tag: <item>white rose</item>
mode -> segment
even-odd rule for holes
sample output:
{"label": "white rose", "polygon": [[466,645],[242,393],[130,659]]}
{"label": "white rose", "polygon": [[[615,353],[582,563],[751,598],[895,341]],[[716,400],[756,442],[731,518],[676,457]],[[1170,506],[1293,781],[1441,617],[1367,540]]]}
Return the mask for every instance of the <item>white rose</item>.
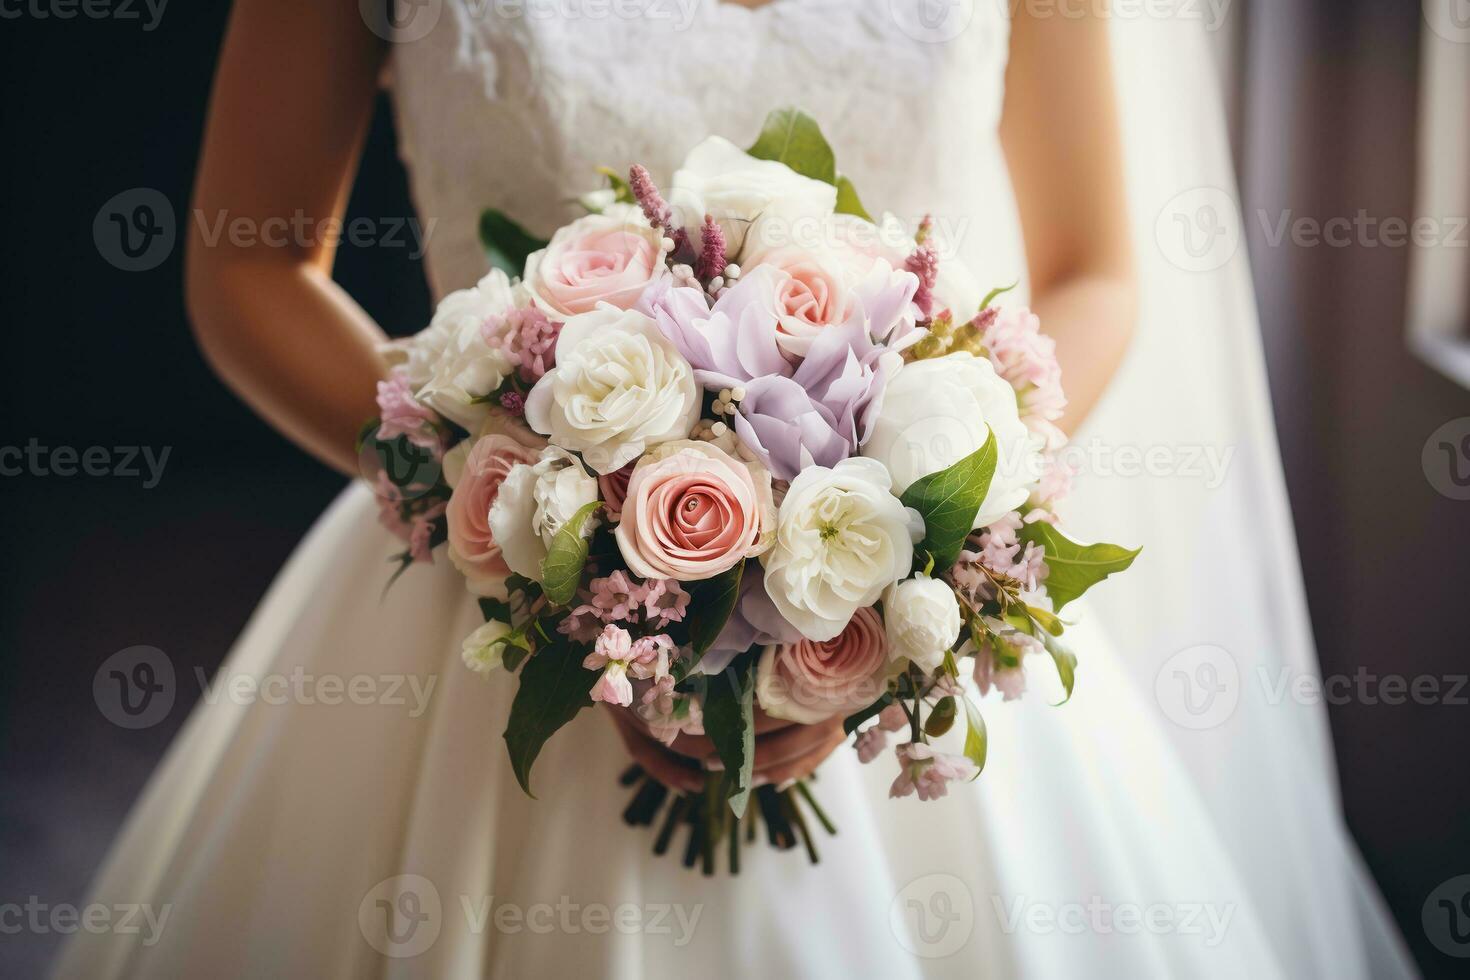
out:
{"label": "white rose", "polygon": [[[511,571],[536,581],[542,580],[542,565],[555,534],[584,506],[598,499],[598,483],[574,457],[562,449],[552,446],[545,449],[535,465],[518,464],[510,469],[500,487],[488,516],[490,531]],[[595,524],[589,521],[583,532],[590,533]]]}
{"label": "white rose", "polygon": [[891,659],[906,658],[926,673],[938,669],[962,629],[961,611],[953,589],[942,581],[918,573],[912,578],[893,584],[885,591],[883,599],[883,616]]}
{"label": "white rose", "polygon": [[761,561],[765,569],[765,588],[781,615],[808,640],[827,641],[841,633],[857,610],[875,603],[887,587],[910,573],[914,543],[922,533],[922,521],[892,494],[889,475],[879,462],[853,457],[830,468],[811,466],[793,479],[778,512],[776,543]]}
{"label": "white rose", "polygon": [[481,328],[489,317],[506,313],[516,305],[516,295],[504,272],[493,270],[474,287],[449,294],[440,303],[428,328],[412,338],[389,345],[384,351],[390,363],[403,365],[420,401],[467,430],[477,430],[490,410],[489,404],[474,401],[499,388],[511,367],[504,353],[485,343]]}
{"label": "white rose", "polygon": [[462,642],[462,660],[467,667],[476,673],[484,675],[501,666],[506,647],[505,638],[512,633],[512,628],[509,624],[491,619],[478,628]]}
{"label": "white rose", "polygon": [[[836,187],[798,174],[782,163],[754,158],[723,138],[713,136],[696,146],[673,177],[670,199],[678,220],[690,230],[693,240],[698,242],[698,228],[707,213],[721,225],[732,259],[743,255],[747,229],[756,218],[763,217],[771,223],[771,234],[792,235],[791,224],[806,219],[820,219],[832,213],[836,203]],[[784,228],[775,222],[786,222]]]}
{"label": "white rose", "polygon": [[654,445],[687,437],[698,418],[701,398],[691,367],[649,317],[635,311],[624,311],[605,304],[593,312],[569,318],[559,335],[555,368],[538,381],[525,401],[527,423],[561,447],[580,453],[596,473],[613,473]]}
{"label": "white rose", "polygon": [[960,351],[943,357],[906,364],[888,384],[882,405],[861,453],[882,462],[892,477],[894,493],[901,495],[916,480],[944,469],[981,448],[990,427],[997,441],[998,463],[988,493],[977,514],[973,526],[982,528],[1023,504],[1042,470],[1040,442],[1020,420],[1015,392],[986,359]]}

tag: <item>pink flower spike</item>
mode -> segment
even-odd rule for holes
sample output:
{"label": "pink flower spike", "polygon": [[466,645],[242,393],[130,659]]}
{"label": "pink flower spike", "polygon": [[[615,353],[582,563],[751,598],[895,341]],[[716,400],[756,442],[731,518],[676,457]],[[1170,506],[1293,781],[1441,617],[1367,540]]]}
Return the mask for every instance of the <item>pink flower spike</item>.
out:
{"label": "pink flower spike", "polygon": [[653,227],[668,232],[672,211],[659,192],[646,168],[638,164],[630,166],[629,177],[630,190],[646,218]]}
{"label": "pink flower spike", "polygon": [[933,311],[933,289],[937,280],[939,257],[933,245],[925,243],[918,246],[905,262],[905,268],[919,279],[919,286],[913,298],[913,303],[924,317],[929,317]]}
{"label": "pink flower spike", "polygon": [[710,215],[706,215],[701,230],[701,253],[696,266],[695,275],[703,284],[723,274],[726,264],[726,245],[722,229]]}

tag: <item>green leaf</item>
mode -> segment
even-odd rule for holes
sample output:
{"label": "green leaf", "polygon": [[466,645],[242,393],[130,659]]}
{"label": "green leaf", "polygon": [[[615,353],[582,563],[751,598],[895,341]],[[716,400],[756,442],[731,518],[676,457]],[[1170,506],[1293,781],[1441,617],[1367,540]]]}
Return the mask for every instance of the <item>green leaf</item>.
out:
{"label": "green leaf", "polygon": [[1065,692],[1064,696],[1058,705],[1066,703],[1072,696],[1075,680],[1075,673],[1078,661],[1076,655],[1051,634],[1043,632],[1040,637],[1047,651],[1052,657]]}
{"label": "green leaf", "polygon": [[693,655],[687,666],[696,665],[724,628],[738,601],[744,565],[743,561],[720,575],[690,586],[690,639]]}
{"label": "green leaf", "polygon": [[902,495],[902,503],[917,510],[925,522],[925,537],[918,547],[920,552],[929,552],[939,573],[948,569],[959,555],[966,538],[973,529],[974,520],[986,496],[997,464],[998,450],[992,430],[981,448],[949,467],[916,481]]}
{"label": "green leaf", "polygon": [[1028,605],[1026,609],[1031,618],[1047,632],[1054,636],[1061,636],[1064,631],[1064,625],[1060,619],[1047,610]]}
{"label": "green leaf", "polygon": [[584,530],[588,521],[601,505],[600,501],[592,501],[582,506],[557,532],[552,541],[542,565],[544,595],[554,605],[565,605],[572,599],[576,592],[588,554],[589,540]]}
{"label": "green leaf", "polygon": [[756,650],[740,655],[719,675],[710,677],[704,701],[703,718],[705,732],[715,747],[728,775],[731,792],[728,798],[731,809],[737,818],[743,817],[751,790],[754,754],[754,696]]}
{"label": "green leaf", "polygon": [[977,768],[976,778],[985,766],[988,748],[988,736],[983,718],[977,706],[967,696],[962,699],[965,710],[967,729],[963,751],[965,755]]}
{"label": "green leaf", "polygon": [[503,622],[508,624],[512,622],[510,604],[506,601],[485,597],[478,599],[478,604],[484,618],[487,622],[494,621]]}
{"label": "green leaf", "polygon": [[798,174],[830,184],[835,184],[837,179],[834,154],[813,118],[796,109],[789,107],[775,110],[768,114],[756,142],[746,152],[759,159],[772,160],[782,163]]}
{"label": "green leaf", "polygon": [[872,223],[873,219],[869,213],[864,207],[850,179],[845,176],[838,176],[836,180],[837,194],[835,213],[854,215]]}
{"label": "green leaf", "polygon": [[882,696],[869,706],[847,717],[844,721],[844,732],[848,735],[852,734],[867,721],[881,713],[885,708],[894,702],[894,696],[892,692],[885,692]]}
{"label": "green leaf", "polygon": [[480,214],[479,233],[482,245],[493,266],[500,269],[510,276],[517,277],[523,274],[526,258],[533,252],[546,247],[547,242],[534,237],[503,213],[494,209],[487,209]]}
{"label": "green leaf", "polygon": [[514,773],[523,791],[532,797],[529,780],[532,766],[546,741],[584,707],[592,704],[589,692],[598,679],[598,672],[582,668],[583,655],[562,637],[556,642],[540,649],[527,662],[520,674],[520,684],[513,702],[504,736]]}
{"label": "green leaf", "polygon": [[946,696],[937,702],[924,723],[924,732],[933,737],[939,737],[948,732],[953,725],[957,714],[956,702],[953,697]]}
{"label": "green leaf", "polygon": [[996,298],[1017,288],[1019,284],[1018,280],[1007,286],[1003,286],[994,288],[985,296],[980,305],[980,310],[986,310]]}
{"label": "green leaf", "polygon": [[1045,561],[1049,571],[1045,583],[1047,592],[1053,601],[1055,611],[1060,612],[1065,605],[1081,596],[1094,585],[1111,575],[1127,569],[1142,549],[1130,550],[1111,544],[1082,545],[1069,540],[1047,522],[1039,521],[1024,527],[1019,536],[1022,541],[1035,543],[1045,548]]}
{"label": "green leaf", "polygon": [[596,171],[608,180],[610,188],[615,191],[615,201],[619,203],[636,203],[636,200],[627,181],[621,174],[606,166],[599,166]]}

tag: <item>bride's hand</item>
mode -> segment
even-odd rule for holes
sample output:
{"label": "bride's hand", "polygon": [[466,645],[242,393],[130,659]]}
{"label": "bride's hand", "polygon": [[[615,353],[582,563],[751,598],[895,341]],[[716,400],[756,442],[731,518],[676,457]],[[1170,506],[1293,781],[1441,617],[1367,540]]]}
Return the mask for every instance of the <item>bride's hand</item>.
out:
{"label": "bride's hand", "polygon": [[[757,785],[769,783],[779,786],[789,781],[806,777],[846,739],[840,716],[814,725],[802,725],[773,718],[757,708],[755,712],[755,747],[754,780]],[[718,755],[712,742],[706,736],[680,735],[671,746],[666,746],[651,735],[645,724],[630,710],[613,707],[608,709],[624,744],[637,763],[651,776],[673,789],[697,792],[704,788],[704,769],[720,767]]]}

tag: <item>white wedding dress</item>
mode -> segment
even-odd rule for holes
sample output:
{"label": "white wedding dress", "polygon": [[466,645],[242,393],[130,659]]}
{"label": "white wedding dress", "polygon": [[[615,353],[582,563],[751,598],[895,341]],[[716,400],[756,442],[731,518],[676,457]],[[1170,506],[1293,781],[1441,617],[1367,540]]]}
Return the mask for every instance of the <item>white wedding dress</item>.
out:
{"label": "white wedding dress", "polygon": [[[480,616],[448,561],[410,570],[380,602],[391,539],[378,528],[370,490],[352,486],[317,523],[270,590],[220,675],[407,675],[435,686],[424,712],[406,704],[201,704],[156,774],[97,879],[93,900],[171,907],[160,939],[78,933],[58,964],[61,977],[674,976],[1364,978],[1413,972],[1340,823],[1325,717],[1318,708],[1264,696],[1259,671],[1316,671],[1277,458],[1244,255],[1208,275],[1174,269],[1155,244],[1155,216],[1181,190],[1233,186],[1198,23],[1155,18],[1115,26],[1145,307],[1137,343],[1113,389],[1078,438],[1081,445],[1233,449],[1223,483],[1172,470],[1151,475],[1083,474],[1067,514],[1078,533],[1145,546],[1133,572],[1101,587],[1071,639],[1081,658],[1075,698],[1051,707],[1048,662],[1030,664],[1031,695],[1016,703],[983,702],[992,746],[985,774],[938,803],[886,800],[892,760],[865,767],[844,747],[822,766],[815,793],[840,825],[815,868],[800,853],[747,847],[740,876],[705,878],[651,852],[651,834],[619,820],[629,795],[613,781],[628,761],[607,719],[588,711],[552,740],[536,767],[534,801],[515,786],[500,738],[513,685],[482,682],[459,664],[459,644]],[[444,0],[428,36],[395,46],[392,82],[402,143],[421,217],[437,219],[428,257],[436,294],[474,282],[485,266],[474,229],[480,209],[495,205],[542,234],[575,214],[566,202],[595,183],[595,166],[642,163],[664,180],[688,148],[711,132],[750,141],[768,108],[795,103],[817,118],[867,205],[913,221],[928,210],[962,242],[962,259],[987,283],[1025,275],[1014,203],[996,134],[1010,26],[1003,0],[952,4],[969,23],[948,41],[904,0],[778,0],[758,10],[701,2],[686,25],[672,2],[652,5],[670,17],[617,18],[617,3],[559,17],[501,16],[485,0]],[[1233,712],[1199,731],[1169,698],[1182,650],[1222,647],[1238,673]]]}

